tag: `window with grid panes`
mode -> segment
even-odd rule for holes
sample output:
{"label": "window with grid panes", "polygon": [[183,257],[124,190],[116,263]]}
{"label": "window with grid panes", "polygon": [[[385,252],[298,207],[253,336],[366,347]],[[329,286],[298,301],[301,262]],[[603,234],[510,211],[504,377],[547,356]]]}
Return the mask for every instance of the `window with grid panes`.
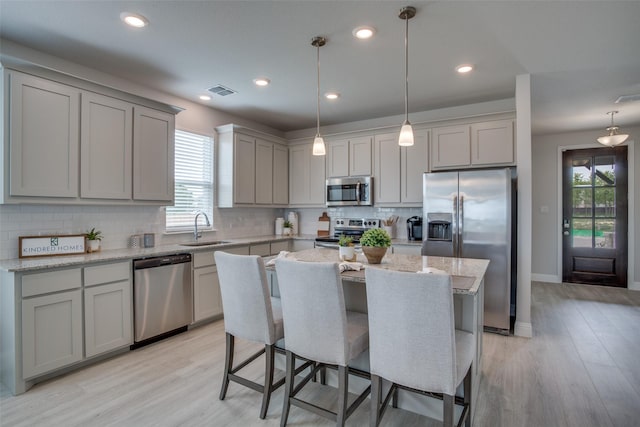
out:
{"label": "window with grid panes", "polygon": [[[213,141],[212,137],[176,130],[175,135],[175,205],[166,207],[166,231],[171,232],[193,230],[195,213],[201,210],[206,213],[213,225]],[[208,229],[203,222],[199,225],[199,229]]]}

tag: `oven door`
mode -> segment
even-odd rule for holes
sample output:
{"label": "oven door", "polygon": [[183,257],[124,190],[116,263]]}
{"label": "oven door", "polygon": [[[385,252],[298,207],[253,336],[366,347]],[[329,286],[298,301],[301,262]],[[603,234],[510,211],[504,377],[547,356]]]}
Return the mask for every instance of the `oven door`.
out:
{"label": "oven door", "polygon": [[331,178],[326,180],[326,194],[327,206],[372,206],[372,200],[371,196],[372,192],[371,177],[347,177],[343,178]]}

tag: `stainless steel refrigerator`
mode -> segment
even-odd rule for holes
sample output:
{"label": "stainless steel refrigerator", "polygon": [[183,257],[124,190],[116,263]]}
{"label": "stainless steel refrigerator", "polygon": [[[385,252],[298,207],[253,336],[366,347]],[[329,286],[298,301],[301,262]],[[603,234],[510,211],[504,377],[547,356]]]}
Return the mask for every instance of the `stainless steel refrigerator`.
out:
{"label": "stainless steel refrigerator", "polygon": [[502,169],[472,170],[468,171],[425,173],[423,179],[423,239],[422,254],[426,255],[489,259],[490,263],[485,278],[484,327],[502,333],[509,333],[512,297],[511,292],[515,277],[512,273],[512,261],[515,267],[515,244],[512,239],[516,234],[512,227],[515,227],[515,193],[515,172],[512,168]]}

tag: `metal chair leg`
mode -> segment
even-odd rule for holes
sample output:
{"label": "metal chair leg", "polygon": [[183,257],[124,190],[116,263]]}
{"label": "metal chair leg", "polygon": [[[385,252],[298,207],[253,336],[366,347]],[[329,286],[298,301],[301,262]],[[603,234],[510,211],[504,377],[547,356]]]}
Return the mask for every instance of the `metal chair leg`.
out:
{"label": "metal chair leg", "polygon": [[443,394],[443,427],[453,427],[454,423],[454,405],[455,397],[451,395]]}
{"label": "metal chair leg", "polygon": [[463,381],[464,402],[465,406],[468,405],[468,409],[466,418],[465,423],[465,427],[471,427],[471,423],[472,419],[471,416],[472,412],[471,411],[472,387],[472,371],[473,363],[469,368],[469,369]]}
{"label": "metal chair leg", "polygon": [[338,378],[339,382],[338,393],[338,407],[336,415],[336,427],[343,427],[346,421],[348,397],[348,368],[345,366],[338,366]]}
{"label": "metal chair leg", "polygon": [[226,334],[226,343],[225,362],[224,373],[221,390],[219,398],[220,400],[224,400],[229,384],[229,373],[231,372],[232,368],[234,352],[234,341],[235,337],[227,332]]}

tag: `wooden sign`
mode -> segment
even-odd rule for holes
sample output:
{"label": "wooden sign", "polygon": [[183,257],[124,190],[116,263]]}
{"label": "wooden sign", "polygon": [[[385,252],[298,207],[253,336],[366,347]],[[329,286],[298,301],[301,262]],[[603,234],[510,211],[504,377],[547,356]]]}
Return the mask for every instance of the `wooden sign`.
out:
{"label": "wooden sign", "polygon": [[85,234],[79,235],[49,236],[25,236],[19,237],[19,258],[68,255],[85,253]]}

